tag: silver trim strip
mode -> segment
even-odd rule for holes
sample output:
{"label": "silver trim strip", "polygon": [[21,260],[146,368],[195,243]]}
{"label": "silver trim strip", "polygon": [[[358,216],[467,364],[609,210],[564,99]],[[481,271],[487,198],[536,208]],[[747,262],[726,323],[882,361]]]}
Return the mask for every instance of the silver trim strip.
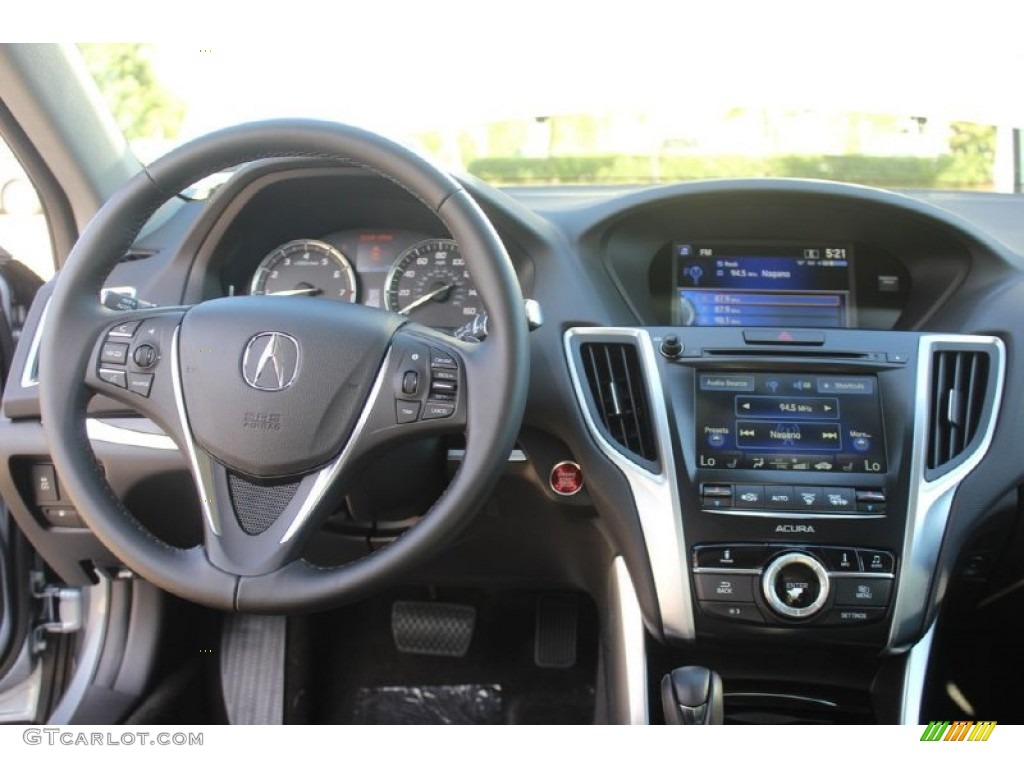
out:
{"label": "silver trim strip", "polygon": [[173,331],[171,352],[172,380],[174,397],[186,453],[197,489],[202,510],[210,531],[215,535],[220,536],[220,529],[213,505],[214,499],[212,467],[206,454],[196,449],[184,404],[179,355],[179,339],[180,325]]}
{"label": "silver trim strip", "polygon": [[911,650],[907,655],[901,700],[900,719],[900,725],[920,725],[920,719],[924,687],[935,628],[934,623],[924,636]]}
{"label": "silver trim strip", "polygon": [[[717,567],[697,567],[692,569],[693,574],[715,574],[758,575],[762,573],[762,569],[744,569]],[[882,573],[860,572],[840,572],[826,571],[830,579],[839,578],[869,578],[894,579],[894,574]]]}
{"label": "silver trim strip", "polygon": [[888,517],[884,514],[848,514],[826,513],[802,513],[779,511],[727,510],[702,509],[703,512],[724,515],[766,518],[805,519],[830,520],[839,519],[878,519]]}
{"label": "silver trim strip", "polygon": [[174,451],[179,450],[173,439],[161,432],[145,432],[115,425],[95,418],[87,418],[86,423],[86,431],[89,438],[96,441],[128,446],[148,448],[158,450]]}
{"label": "silver trim strip", "polygon": [[[894,603],[893,617],[887,645],[890,650],[902,650],[917,637],[927,611],[930,592],[953,498],[961,481],[976,468],[990,448],[1001,405],[1004,386],[1005,346],[999,338],[987,336],[953,335],[924,335],[919,341],[914,428],[911,455],[909,500],[899,582]],[[995,390],[988,419],[976,448],[948,473],[933,481],[925,480],[925,466],[929,418],[933,352],[938,351],[963,349],[965,345],[989,347],[992,354],[991,376],[995,383]]]}
{"label": "silver trim strip", "polygon": [[645,642],[645,632],[642,615],[633,584],[624,560],[620,555],[614,559],[611,576],[609,608],[611,639],[611,671],[614,687],[611,698],[620,704],[623,710],[619,724],[649,724],[647,685],[647,668]]}
{"label": "silver trim strip", "polygon": [[75,659],[76,664],[73,676],[57,706],[48,718],[48,725],[67,725],[73,722],[98,672],[107,634],[112,585],[109,577],[102,570],[96,570],[97,583],[83,590],[87,603],[87,609],[83,627],[83,636],[80,647]]}
{"label": "silver trim strip", "polygon": [[795,701],[807,702],[834,708],[839,706],[836,702],[826,699],[790,694],[786,694],[755,692],[747,692],[737,691],[739,692],[723,693],[725,699],[736,698],[754,698]]}
{"label": "silver trim strip", "polygon": [[40,343],[48,312],[50,299],[48,297],[43,308],[28,350],[24,366],[22,371],[20,383],[22,388],[30,388],[38,385],[39,380],[38,361]]}
{"label": "silver trim strip", "polygon": [[387,376],[393,347],[389,347],[365,405],[347,443],[334,461],[319,472],[309,492],[279,543],[283,544],[289,541],[305,523],[337,477],[353,450],[377,402],[378,396]]}
{"label": "silver trim strip", "polygon": [[[465,449],[449,449],[447,452],[447,460],[451,462],[460,462],[464,460],[465,454]],[[508,458],[508,463],[522,463],[528,460],[526,454],[520,449],[513,449]]]}
{"label": "silver trim strip", "polygon": [[[569,371],[579,408],[590,433],[601,452],[622,471],[631,489],[641,525],[655,584],[664,633],[669,638],[690,639],[695,637],[693,601],[687,568],[688,556],[682,524],[682,510],[674,474],[675,462],[665,397],[653,343],[648,332],[642,328],[571,328],[564,333],[564,345]],[[577,369],[572,344],[577,337],[582,341],[635,344],[643,371],[653,426],[657,439],[661,468],[658,473],[653,473],[628,459],[603,436],[588,407],[581,372]]]}

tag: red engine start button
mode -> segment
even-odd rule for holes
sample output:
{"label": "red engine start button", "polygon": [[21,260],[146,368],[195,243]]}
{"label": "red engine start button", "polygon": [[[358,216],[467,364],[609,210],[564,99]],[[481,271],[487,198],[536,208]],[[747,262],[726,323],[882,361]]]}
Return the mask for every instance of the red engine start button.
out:
{"label": "red engine start button", "polygon": [[579,465],[570,461],[561,461],[552,468],[549,479],[550,488],[557,494],[564,496],[572,496],[580,492],[583,486],[583,474]]}

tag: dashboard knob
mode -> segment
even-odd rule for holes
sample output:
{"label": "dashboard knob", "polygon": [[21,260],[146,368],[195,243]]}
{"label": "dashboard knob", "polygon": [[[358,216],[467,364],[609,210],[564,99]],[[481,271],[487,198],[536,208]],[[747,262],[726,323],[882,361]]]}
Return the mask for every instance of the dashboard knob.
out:
{"label": "dashboard knob", "polygon": [[762,588],[764,597],[769,607],[775,612],[783,617],[795,619],[808,618],[818,613],[826,604],[830,589],[829,577],[824,567],[816,558],[801,552],[789,552],[783,554],[770,563],[762,576]]}
{"label": "dashboard knob", "polygon": [[660,348],[663,355],[670,359],[675,359],[683,352],[683,345],[678,336],[673,333],[664,337]]}

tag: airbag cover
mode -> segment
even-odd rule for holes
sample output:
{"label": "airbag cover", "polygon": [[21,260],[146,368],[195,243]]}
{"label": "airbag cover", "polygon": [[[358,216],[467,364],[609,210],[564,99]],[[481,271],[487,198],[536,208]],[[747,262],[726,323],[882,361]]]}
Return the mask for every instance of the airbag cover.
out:
{"label": "airbag cover", "polygon": [[179,334],[178,350],[184,402],[193,437],[201,448],[233,470],[255,477],[277,477],[308,472],[326,463],[340,451],[355,426],[395,331],[404,323],[402,317],[360,305],[300,297],[255,296],[220,299],[201,303],[185,314]]}

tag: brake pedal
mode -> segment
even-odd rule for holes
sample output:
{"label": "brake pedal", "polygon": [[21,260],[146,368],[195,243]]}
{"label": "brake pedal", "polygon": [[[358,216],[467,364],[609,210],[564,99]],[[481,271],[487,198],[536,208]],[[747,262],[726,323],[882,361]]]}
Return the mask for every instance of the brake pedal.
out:
{"label": "brake pedal", "polygon": [[576,596],[571,594],[545,594],[538,597],[536,604],[536,625],[534,658],[537,668],[566,669],[575,665],[577,656],[578,602]]}
{"label": "brake pedal", "polygon": [[393,604],[391,618],[393,639],[398,650],[405,653],[436,656],[464,657],[468,650],[475,630],[476,610],[473,606],[459,604],[413,601],[397,601]]}

